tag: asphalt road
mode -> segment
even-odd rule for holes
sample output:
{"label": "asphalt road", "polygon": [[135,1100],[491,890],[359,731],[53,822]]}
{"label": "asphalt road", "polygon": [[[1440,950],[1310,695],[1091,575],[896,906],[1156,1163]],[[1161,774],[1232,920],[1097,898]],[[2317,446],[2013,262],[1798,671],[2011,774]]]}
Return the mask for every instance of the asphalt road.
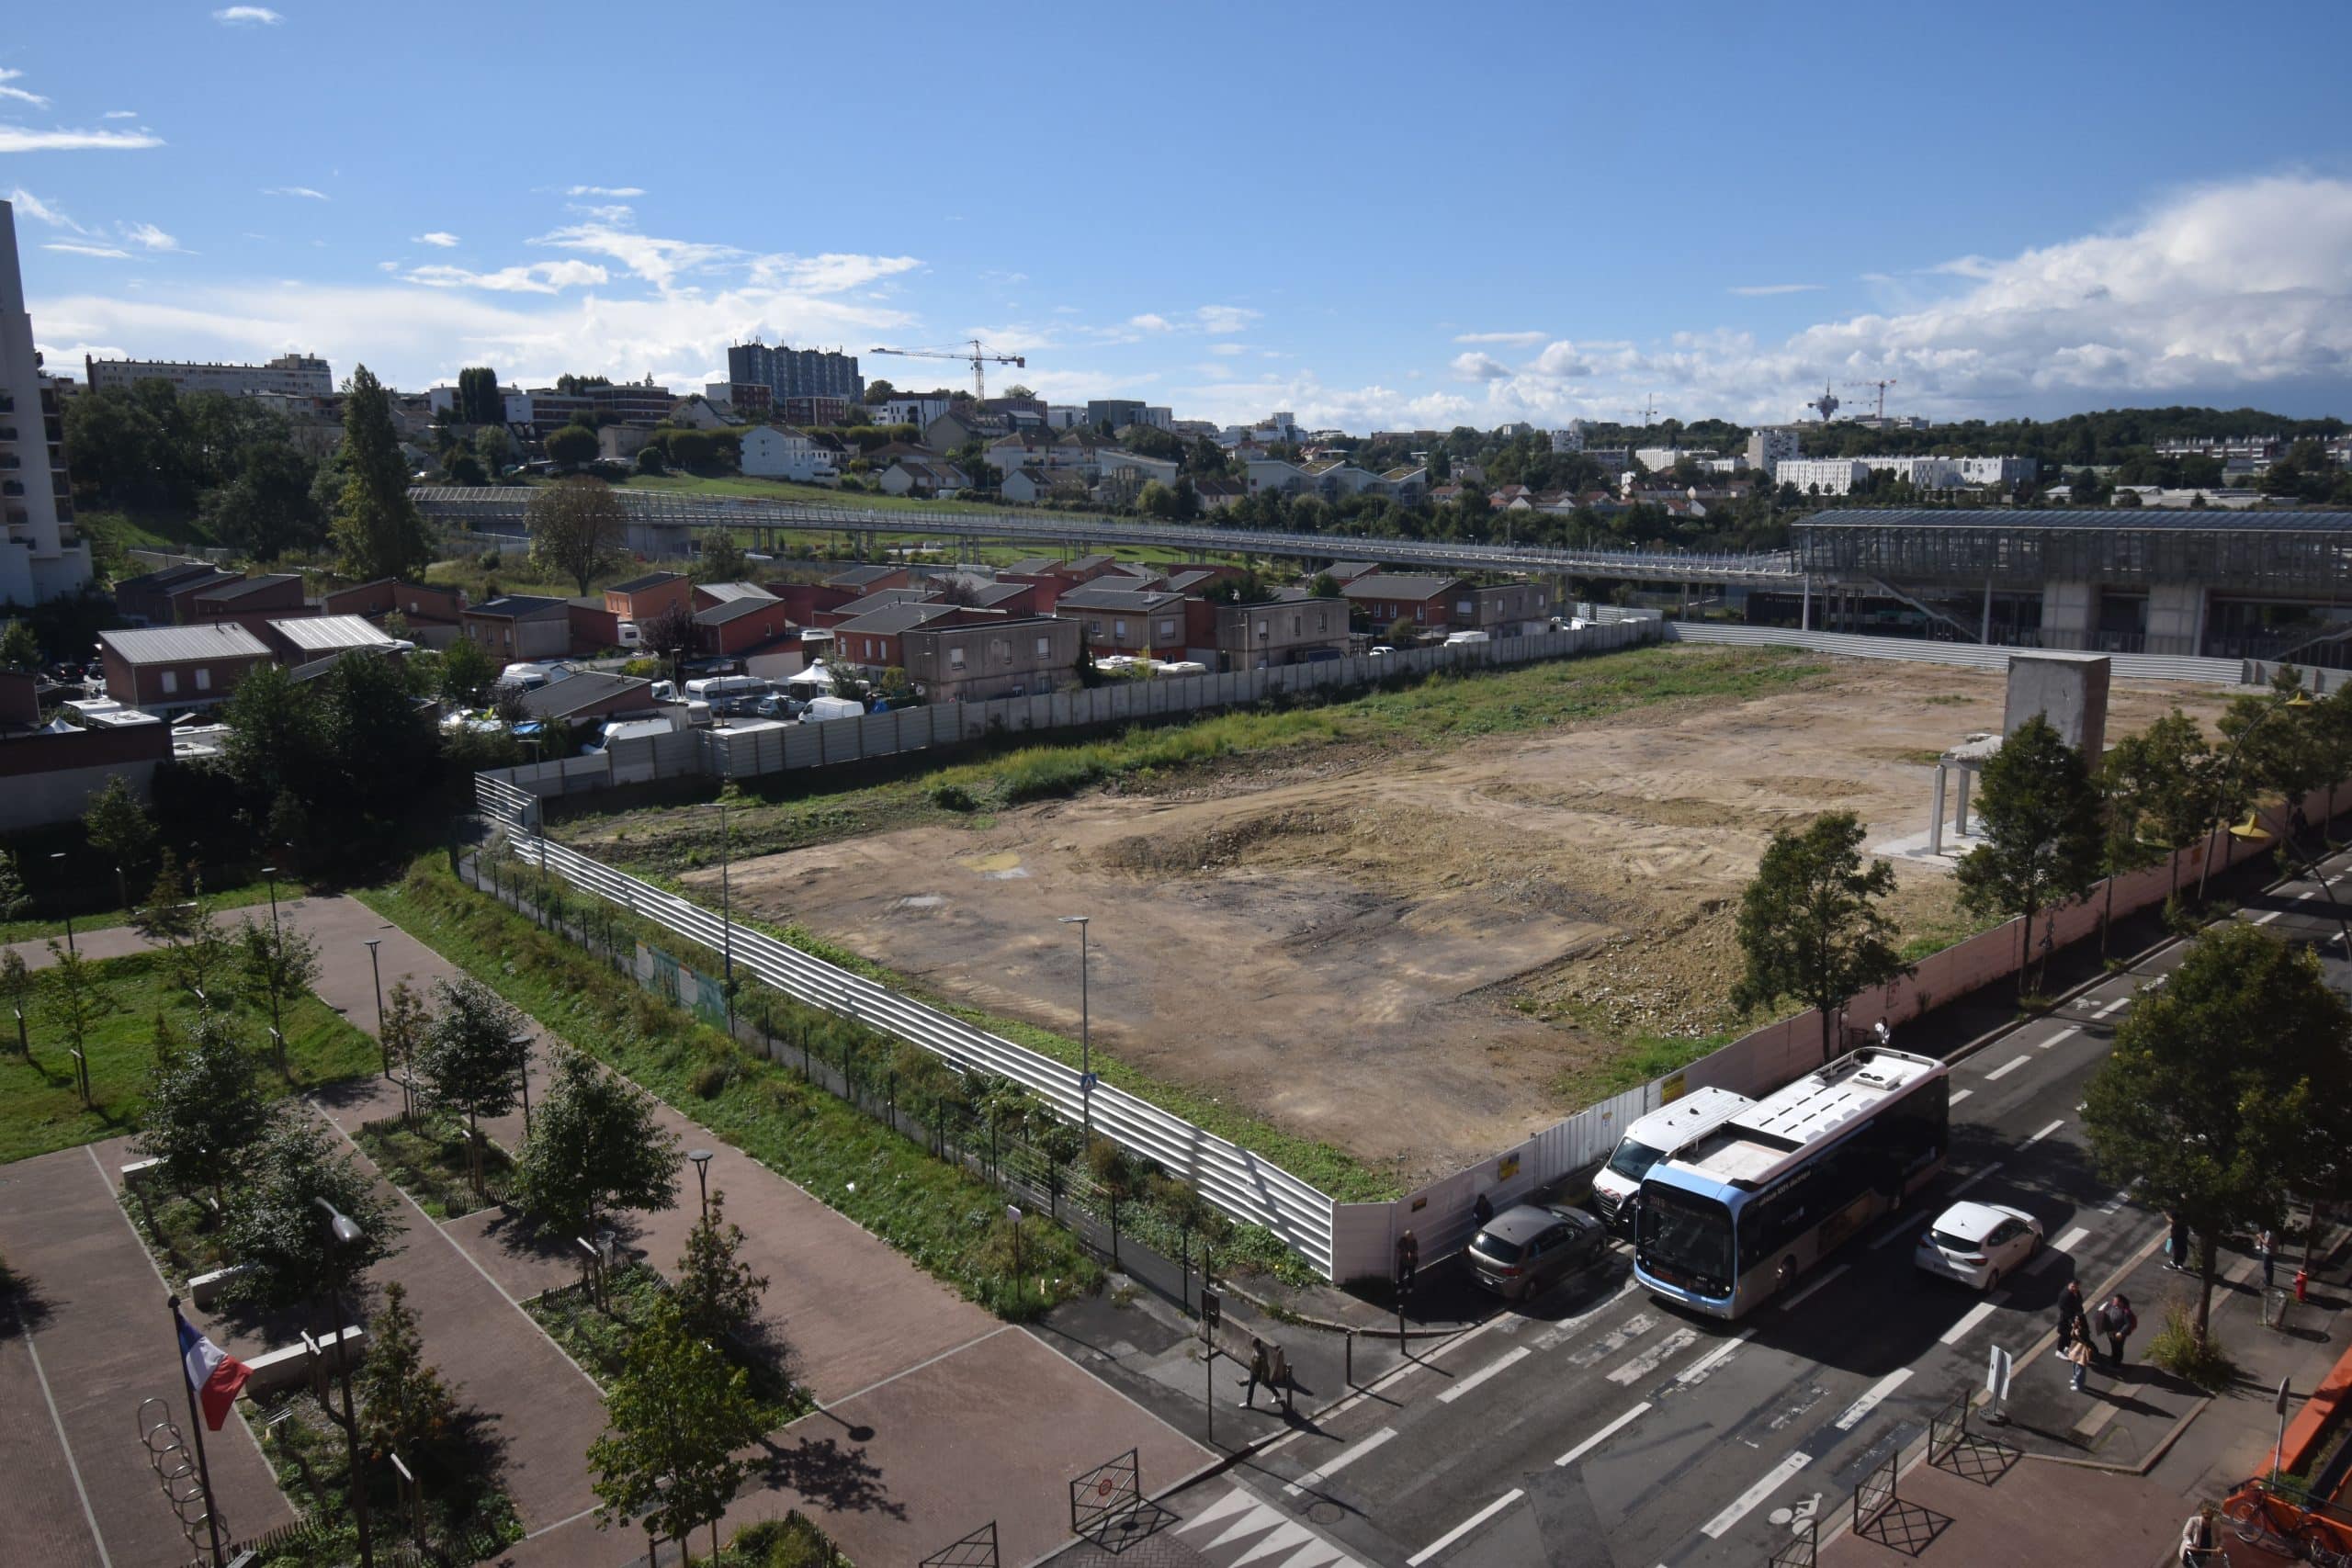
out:
{"label": "asphalt road", "polygon": [[[1263,1497],[1370,1562],[1415,1568],[1505,1568],[1538,1562],[1627,1565],[1763,1564],[1796,1512],[1818,1508],[1826,1527],[1869,1470],[1917,1437],[1944,1402],[1981,1384],[1995,1343],[2020,1354],[2051,1325],[2064,1281],[2079,1277],[2086,1292],[2160,1243],[2165,1223],[2098,1180],[2079,1128],[2082,1090],[2139,991],[2161,982],[2183,951],[2176,944],[2132,972],[2109,976],[2061,1010],[1996,1040],[1952,1069],[1952,1144],[1946,1171],[1899,1216],[1863,1233],[1775,1303],[1732,1325],[1686,1315],[1638,1287],[1622,1247],[1587,1273],[1426,1353],[1418,1365],[1337,1410],[1317,1429],[1282,1438],[1236,1472]],[[2048,1244],[2032,1264],[1987,1297],[1916,1269],[1910,1249],[1923,1221],[1959,1194],[2021,1208],[2041,1221]],[[2291,936],[2333,940],[2337,929],[2318,885],[2303,881],[2252,899],[2239,916]],[[2331,957],[2335,983],[2352,988],[2352,972]],[[2340,856],[2327,866],[2332,881],[2352,863]]]}

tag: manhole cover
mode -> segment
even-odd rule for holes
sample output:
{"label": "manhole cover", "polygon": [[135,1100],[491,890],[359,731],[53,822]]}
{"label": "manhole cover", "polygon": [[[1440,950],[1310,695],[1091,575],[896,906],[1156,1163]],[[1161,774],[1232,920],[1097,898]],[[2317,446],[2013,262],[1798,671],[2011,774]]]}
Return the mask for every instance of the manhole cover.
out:
{"label": "manhole cover", "polygon": [[1322,1526],[1333,1526],[1340,1523],[1345,1517],[1345,1510],[1340,1504],[1329,1500],[1318,1500],[1307,1508],[1306,1516],[1310,1522]]}

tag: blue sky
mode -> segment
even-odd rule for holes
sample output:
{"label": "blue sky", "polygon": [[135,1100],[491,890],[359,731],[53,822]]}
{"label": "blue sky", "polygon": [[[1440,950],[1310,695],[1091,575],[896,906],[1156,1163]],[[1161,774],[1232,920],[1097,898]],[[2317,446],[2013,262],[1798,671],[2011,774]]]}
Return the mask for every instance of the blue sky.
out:
{"label": "blue sky", "polygon": [[[1894,377],[1889,409],[1957,418],[2192,400],[2352,413],[2352,112],[2335,6],[1467,6],[1205,5],[1080,11],[786,6],[165,4],[18,6],[0,38],[0,197],[13,197],[37,337],[61,371],[89,352],[240,359],[302,347],[416,388],[481,362],[527,384],[569,368],[699,387],[738,336],[864,350],[981,336],[1030,363],[995,372],[1059,400],[1131,394],[1200,418],[1245,419],[1278,408],[1351,429],[1616,416],[1652,395],[1670,415],[1790,419],[1823,383]],[[903,385],[953,380],[889,359],[865,365]]]}

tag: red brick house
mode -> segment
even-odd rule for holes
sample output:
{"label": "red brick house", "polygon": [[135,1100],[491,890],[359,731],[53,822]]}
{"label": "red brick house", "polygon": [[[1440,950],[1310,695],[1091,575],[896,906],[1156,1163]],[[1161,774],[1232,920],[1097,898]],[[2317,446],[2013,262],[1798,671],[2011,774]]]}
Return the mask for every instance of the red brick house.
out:
{"label": "red brick house", "polygon": [[1411,622],[1419,632],[1443,628],[1453,624],[1455,597],[1463,586],[1457,579],[1434,575],[1393,575],[1376,572],[1350,580],[1340,591],[1350,604],[1363,610],[1377,635],[1400,619]]}
{"label": "red brick house", "polygon": [[396,578],[384,578],[328,592],[320,603],[323,615],[356,615],[380,626],[388,615],[397,613],[407,623],[409,638],[432,647],[444,647],[457,638],[466,604],[464,593],[456,588],[422,584]]}
{"label": "red brick house", "polygon": [[604,606],[618,621],[631,621],[643,627],[675,605],[693,605],[693,584],[684,574],[663,571],[644,575],[608,588],[604,592]]}
{"label": "red brick house", "polygon": [[218,622],[207,625],[102,632],[98,634],[107,693],[118,702],[152,712],[165,713],[219,703],[254,667],[273,661],[270,649],[251,632],[234,623]]}
{"label": "red brick house", "polygon": [[574,656],[591,656],[619,647],[618,625],[621,617],[612,611],[605,597],[597,594],[568,599],[571,650]]}
{"label": "red brick house", "polygon": [[302,578],[298,574],[270,574],[241,579],[199,589],[182,600],[183,624],[232,622],[260,637],[271,620],[307,615],[315,613],[305,601]]}
{"label": "red brick house", "polygon": [[990,623],[1009,618],[994,611],[977,610],[935,602],[904,601],[884,607],[834,627],[832,660],[856,667],[876,670],[905,667],[903,638],[908,632],[923,628]]}
{"label": "red brick house", "polygon": [[935,600],[937,595],[932,588],[901,586],[878,589],[816,615],[809,623],[820,626],[834,626],[901,603],[919,603]]}
{"label": "red brick house", "polygon": [[177,625],[189,618],[183,606],[198,591],[243,580],[241,574],[226,571],[207,563],[184,563],[118,581],[113,589],[117,608],[127,617],[156,626]]}
{"label": "red brick house", "polygon": [[695,612],[695,649],[706,656],[737,656],[785,637],[797,629],[787,605],[770,596],[733,598]]}
{"label": "red brick house", "polygon": [[1091,583],[1064,592],[1058,598],[1053,615],[1081,623],[1090,651],[1098,658],[1120,654],[1182,660],[1188,646],[1189,608],[1183,595],[1161,590],[1132,590]]}
{"label": "red brick house", "polygon": [[505,595],[468,607],[461,615],[462,633],[499,663],[564,658],[571,653],[571,605],[567,600],[542,596]]}

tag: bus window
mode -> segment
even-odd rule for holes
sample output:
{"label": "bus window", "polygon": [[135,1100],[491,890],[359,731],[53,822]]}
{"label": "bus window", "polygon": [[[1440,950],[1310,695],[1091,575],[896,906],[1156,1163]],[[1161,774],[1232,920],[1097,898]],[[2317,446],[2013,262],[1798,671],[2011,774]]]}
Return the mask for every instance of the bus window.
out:
{"label": "bus window", "polygon": [[1722,1202],[1655,1183],[1645,1184],[1637,1220],[1641,1256],[1645,1263],[1668,1272],[1690,1277],[1693,1287],[1711,1296],[1728,1295],[1734,1276],[1732,1216]]}

